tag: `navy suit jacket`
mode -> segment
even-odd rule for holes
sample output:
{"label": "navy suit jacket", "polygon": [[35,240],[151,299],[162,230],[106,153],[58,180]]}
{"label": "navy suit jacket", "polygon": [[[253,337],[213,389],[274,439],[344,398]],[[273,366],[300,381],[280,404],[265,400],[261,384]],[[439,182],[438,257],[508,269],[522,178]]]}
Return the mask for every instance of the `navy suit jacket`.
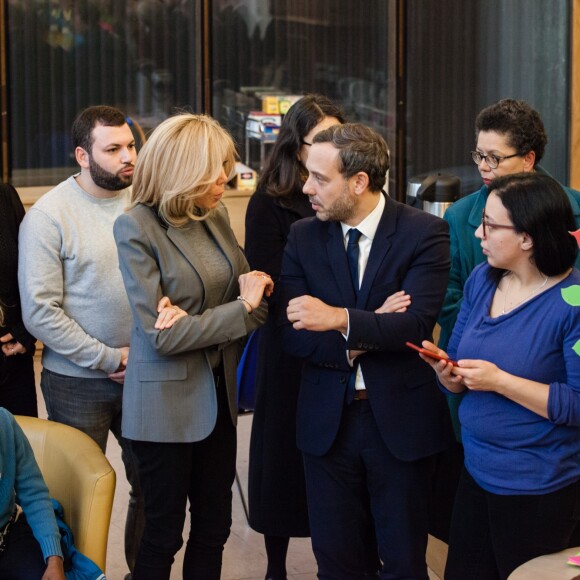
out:
{"label": "navy suit jacket", "polygon": [[[386,205],[375,236],[357,300],[351,281],[340,223],[308,218],[295,223],[292,227],[283,259],[280,301],[286,305],[291,298],[307,294],[318,298],[329,305],[348,308],[350,328],[347,341],[339,331],[316,332],[294,329],[286,317],[284,307],[280,309],[279,328],[288,352],[306,359],[300,390],[297,419],[297,442],[300,449],[312,455],[323,455],[328,451],[336,437],[344,408],[348,379],[352,370],[345,355],[347,349],[366,350],[359,358],[372,410],[384,442],[395,457],[408,461],[432,455],[447,448],[452,440],[450,421],[445,398],[438,388],[431,367],[405,345],[405,340],[417,343],[430,338],[446,291],[450,264],[448,227],[445,221],[395,201],[386,196]],[[406,313],[374,314],[388,296],[402,289],[411,295],[412,304]]]}

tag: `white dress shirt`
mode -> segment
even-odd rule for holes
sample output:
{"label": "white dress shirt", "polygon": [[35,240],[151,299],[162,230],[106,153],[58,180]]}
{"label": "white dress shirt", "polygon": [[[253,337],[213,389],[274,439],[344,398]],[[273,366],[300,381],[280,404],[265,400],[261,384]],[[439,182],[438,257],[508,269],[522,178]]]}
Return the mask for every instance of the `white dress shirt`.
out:
{"label": "white dress shirt", "polygon": [[[381,192],[377,205],[365,219],[356,226],[351,226],[341,222],[345,251],[348,240],[348,232],[354,227],[362,234],[359,240],[359,247],[358,270],[359,290],[363,279],[373,241],[386,204],[384,196]],[[355,387],[356,390],[361,390],[366,388],[360,366],[358,366]],[[348,338],[350,330],[350,322],[348,319],[348,328],[345,338]],[[349,365],[354,363],[349,357]],[[348,318],[348,310],[346,309],[347,315]],[[345,275],[349,274],[346,271]]]}

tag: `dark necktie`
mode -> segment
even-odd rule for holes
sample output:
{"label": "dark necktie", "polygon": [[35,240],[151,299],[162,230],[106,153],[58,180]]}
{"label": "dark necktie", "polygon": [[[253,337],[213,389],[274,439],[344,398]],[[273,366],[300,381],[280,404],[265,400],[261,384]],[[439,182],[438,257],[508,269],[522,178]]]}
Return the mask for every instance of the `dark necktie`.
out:
{"label": "dark necktie", "polygon": [[[355,228],[351,228],[348,232],[348,238],[346,250],[352,282],[355,290],[355,293],[358,297],[359,287],[358,263],[359,255],[359,245],[358,243],[361,236],[361,232]],[[355,360],[347,385],[346,403],[349,404],[353,401],[355,394],[355,384],[358,365],[356,359]]]}
{"label": "dark necktie", "polygon": [[348,240],[346,250],[351,276],[356,295],[358,295],[359,289],[358,260],[359,260],[359,240],[361,236],[361,232],[355,228],[351,228],[348,232]]}

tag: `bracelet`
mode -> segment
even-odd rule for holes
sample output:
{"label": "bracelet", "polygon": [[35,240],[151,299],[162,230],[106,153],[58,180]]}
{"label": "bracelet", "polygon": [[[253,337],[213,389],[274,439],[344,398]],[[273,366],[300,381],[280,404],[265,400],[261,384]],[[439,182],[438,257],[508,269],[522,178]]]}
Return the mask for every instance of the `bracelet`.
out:
{"label": "bracelet", "polygon": [[243,296],[239,295],[238,297],[237,295],[237,300],[245,303],[250,307],[250,311],[247,313],[250,315],[252,314],[254,309],[249,301]]}

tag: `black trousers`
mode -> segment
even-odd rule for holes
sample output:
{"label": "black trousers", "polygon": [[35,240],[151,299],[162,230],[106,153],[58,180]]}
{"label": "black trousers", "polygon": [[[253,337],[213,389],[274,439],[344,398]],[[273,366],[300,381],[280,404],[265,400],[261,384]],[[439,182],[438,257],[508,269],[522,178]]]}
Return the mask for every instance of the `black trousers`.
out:
{"label": "black trousers", "polygon": [[412,578],[416,580],[427,580],[428,576],[425,555],[427,543],[431,489],[435,462],[433,457],[407,462],[399,460],[390,453],[380,434],[369,401],[354,401],[345,408],[337,437],[329,452],[322,456],[304,454],[308,501],[313,549],[318,565],[318,578],[326,580],[359,580],[371,578]]}
{"label": "black trousers", "polygon": [[9,410],[12,414],[38,417],[36,392],[33,362],[33,352],[7,357],[0,351],[0,406]]}
{"label": "black trousers", "polygon": [[21,514],[17,522],[11,526],[7,538],[5,551],[0,556],[0,577],[4,580],[40,580],[46,570],[46,566],[42,552],[39,544],[33,535],[32,531],[26,520],[25,516]]}
{"label": "black trousers", "polygon": [[133,580],[160,580],[169,579],[175,554],[181,547],[187,500],[190,501],[191,529],[187,544],[183,566],[183,579],[188,580],[220,580],[223,549],[230,532],[231,522],[232,487],[235,476],[236,432],[230,417],[225,386],[223,379],[217,389],[218,403],[218,413],[216,425],[211,435],[202,441],[194,443],[163,443],[136,441],[131,442],[138,464],[139,475],[145,503],[145,528],[133,575]]}
{"label": "black trousers", "polygon": [[551,493],[540,495],[497,495],[482,489],[464,468],[459,485],[452,520],[449,552],[445,573],[445,580],[487,580],[506,579],[515,568],[529,560],[542,555],[560,551],[568,547],[570,538],[580,517],[580,481]]}

